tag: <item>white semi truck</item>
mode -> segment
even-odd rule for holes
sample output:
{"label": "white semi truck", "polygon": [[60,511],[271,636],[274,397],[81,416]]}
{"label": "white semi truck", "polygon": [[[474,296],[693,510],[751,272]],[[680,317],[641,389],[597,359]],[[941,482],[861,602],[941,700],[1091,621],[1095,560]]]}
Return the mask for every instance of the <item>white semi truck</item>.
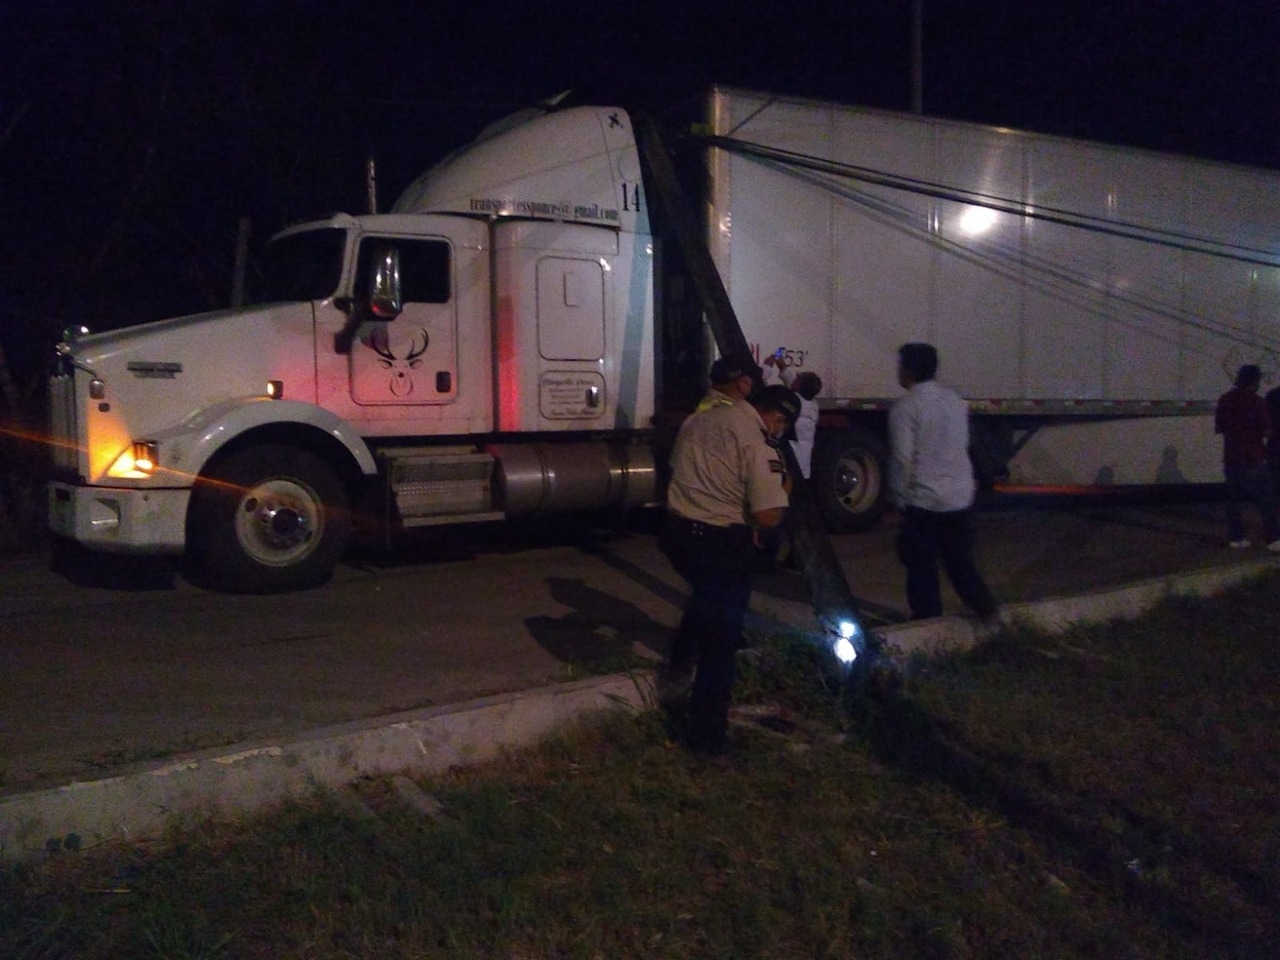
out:
{"label": "white semi truck", "polygon": [[[328,578],[359,515],[400,527],[484,521],[552,511],[636,506],[661,500],[662,423],[674,397],[696,395],[710,352],[702,317],[681,281],[688,259],[664,244],[629,114],[620,108],[575,107],[517,115],[495,125],[412,183],[388,214],[342,215],[285,229],[268,247],[264,304],[65,339],[50,386],[54,469],[48,521],[54,533],[105,553],[197,554],[213,581],[229,589],[262,592],[301,588]],[[871,523],[883,507],[884,413],[894,397],[895,348],[906,340],[930,340],[941,348],[944,378],[971,400],[979,470],[1017,483],[1216,481],[1206,416],[1237,362],[1274,364],[1280,285],[1280,176],[1263,172],[982,127],[718,88],[693,139],[707,148],[706,241],[752,352],[782,354],[825,380],[812,490],[830,526],[844,530]]]}

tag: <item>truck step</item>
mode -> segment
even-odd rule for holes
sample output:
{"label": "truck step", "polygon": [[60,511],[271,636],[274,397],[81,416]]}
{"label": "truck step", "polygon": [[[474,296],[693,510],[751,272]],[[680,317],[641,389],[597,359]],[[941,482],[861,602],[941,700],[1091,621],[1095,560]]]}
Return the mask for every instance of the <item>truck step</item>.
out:
{"label": "truck step", "polygon": [[491,455],[468,448],[395,448],[380,452],[388,485],[388,495],[402,525],[406,527],[463,522],[475,522],[503,519],[502,511],[493,510],[492,489],[494,459]]}
{"label": "truck step", "polygon": [[477,513],[461,514],[448,514],[429,516],[420,516],[402,517],[400,527],[409,528],[467,523],[492,522],[507,519],[502,511],[486,511]]}

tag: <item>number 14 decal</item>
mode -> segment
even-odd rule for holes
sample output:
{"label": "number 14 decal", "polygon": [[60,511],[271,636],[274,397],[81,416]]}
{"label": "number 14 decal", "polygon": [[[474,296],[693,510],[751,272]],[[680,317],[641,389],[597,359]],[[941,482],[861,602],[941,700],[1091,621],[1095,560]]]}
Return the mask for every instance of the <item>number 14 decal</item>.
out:
{"label": "number 14 decal", "polygon": [[623,196],[623,212],[637,212],[641,209],[640,190],[640,184],[623,181],[621,185]]}

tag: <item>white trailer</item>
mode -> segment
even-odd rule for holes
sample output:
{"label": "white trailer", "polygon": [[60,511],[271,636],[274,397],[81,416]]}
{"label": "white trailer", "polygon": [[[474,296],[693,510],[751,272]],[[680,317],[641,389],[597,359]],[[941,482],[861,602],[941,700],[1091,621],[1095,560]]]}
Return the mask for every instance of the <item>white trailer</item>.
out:
{"label": "white trailer", "polygon": [[758,356],[782,348],[795,365],[823,377],[823,426],[815,463],[815,489],[830,524],[847,529],[874,520],[882,500],[884,412],[896,396],[896,348],[906,341],[931,341],[941,352],[941,377],[971,401],[976,459],[992,478],[1015,484],[1140,484],[1220,481],[1220,452],[1209,414],[1241,363],[1257,362],[1272,379],[1280,370],[1280,174],[996,128],[721,88],[710,95],[707,125],[712,138],[706,220],[708,241],[748,341]]}
{"label": "white trailer", "polygon": [[[97,335],[68,335],[51,382],[50,526],[55,534],[107,553],[196,554],[211,580],[235,590],[272,591],[310,586],[329,577],[359,515],[396,528],[493,520],[541,512],[638,506],[659,500],[665,397],[698,395],[707,358],[698,311],[679,316],[678,286],[653,226],[631,119],[621,108],[579,107],[522,114],[497,124],[411,184],[389,214],[342,215],[284,230],[267,251],[267,301],[253,308],[183,317]],[[1129,482],[1217,478],[1210,466],[1192,462],[1190,437],[1238,361],[1276,367],[1273,317],[1280,302],[1280,178],[1270,174],[983,128],[720,89],[711,94],[707,236],[732,303],[757,352],[779,349],[827,383],[814,489],[829,523],[840,529],[871,523],[882,506],[884,412],[894,397],[894,351],[904,340],[932,340],[942,351],[943,375],[972,401],[980,464],[1032,481],[1069,466],[1076,477]],[[1119,453],[1102,452],[1108,430],[1119,438]]]}

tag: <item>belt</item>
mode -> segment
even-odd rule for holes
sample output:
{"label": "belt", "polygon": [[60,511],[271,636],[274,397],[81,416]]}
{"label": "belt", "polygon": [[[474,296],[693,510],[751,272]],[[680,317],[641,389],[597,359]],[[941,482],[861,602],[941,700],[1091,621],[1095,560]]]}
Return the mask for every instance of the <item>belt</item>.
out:
{"label": "belt", "polygon": [[666,521],[676,530],[698,536],[703,536],[719,534],[724,535],[743,532],[749,529],[747,525],[742,523],[719,525],[693,520],[668,510]]}

